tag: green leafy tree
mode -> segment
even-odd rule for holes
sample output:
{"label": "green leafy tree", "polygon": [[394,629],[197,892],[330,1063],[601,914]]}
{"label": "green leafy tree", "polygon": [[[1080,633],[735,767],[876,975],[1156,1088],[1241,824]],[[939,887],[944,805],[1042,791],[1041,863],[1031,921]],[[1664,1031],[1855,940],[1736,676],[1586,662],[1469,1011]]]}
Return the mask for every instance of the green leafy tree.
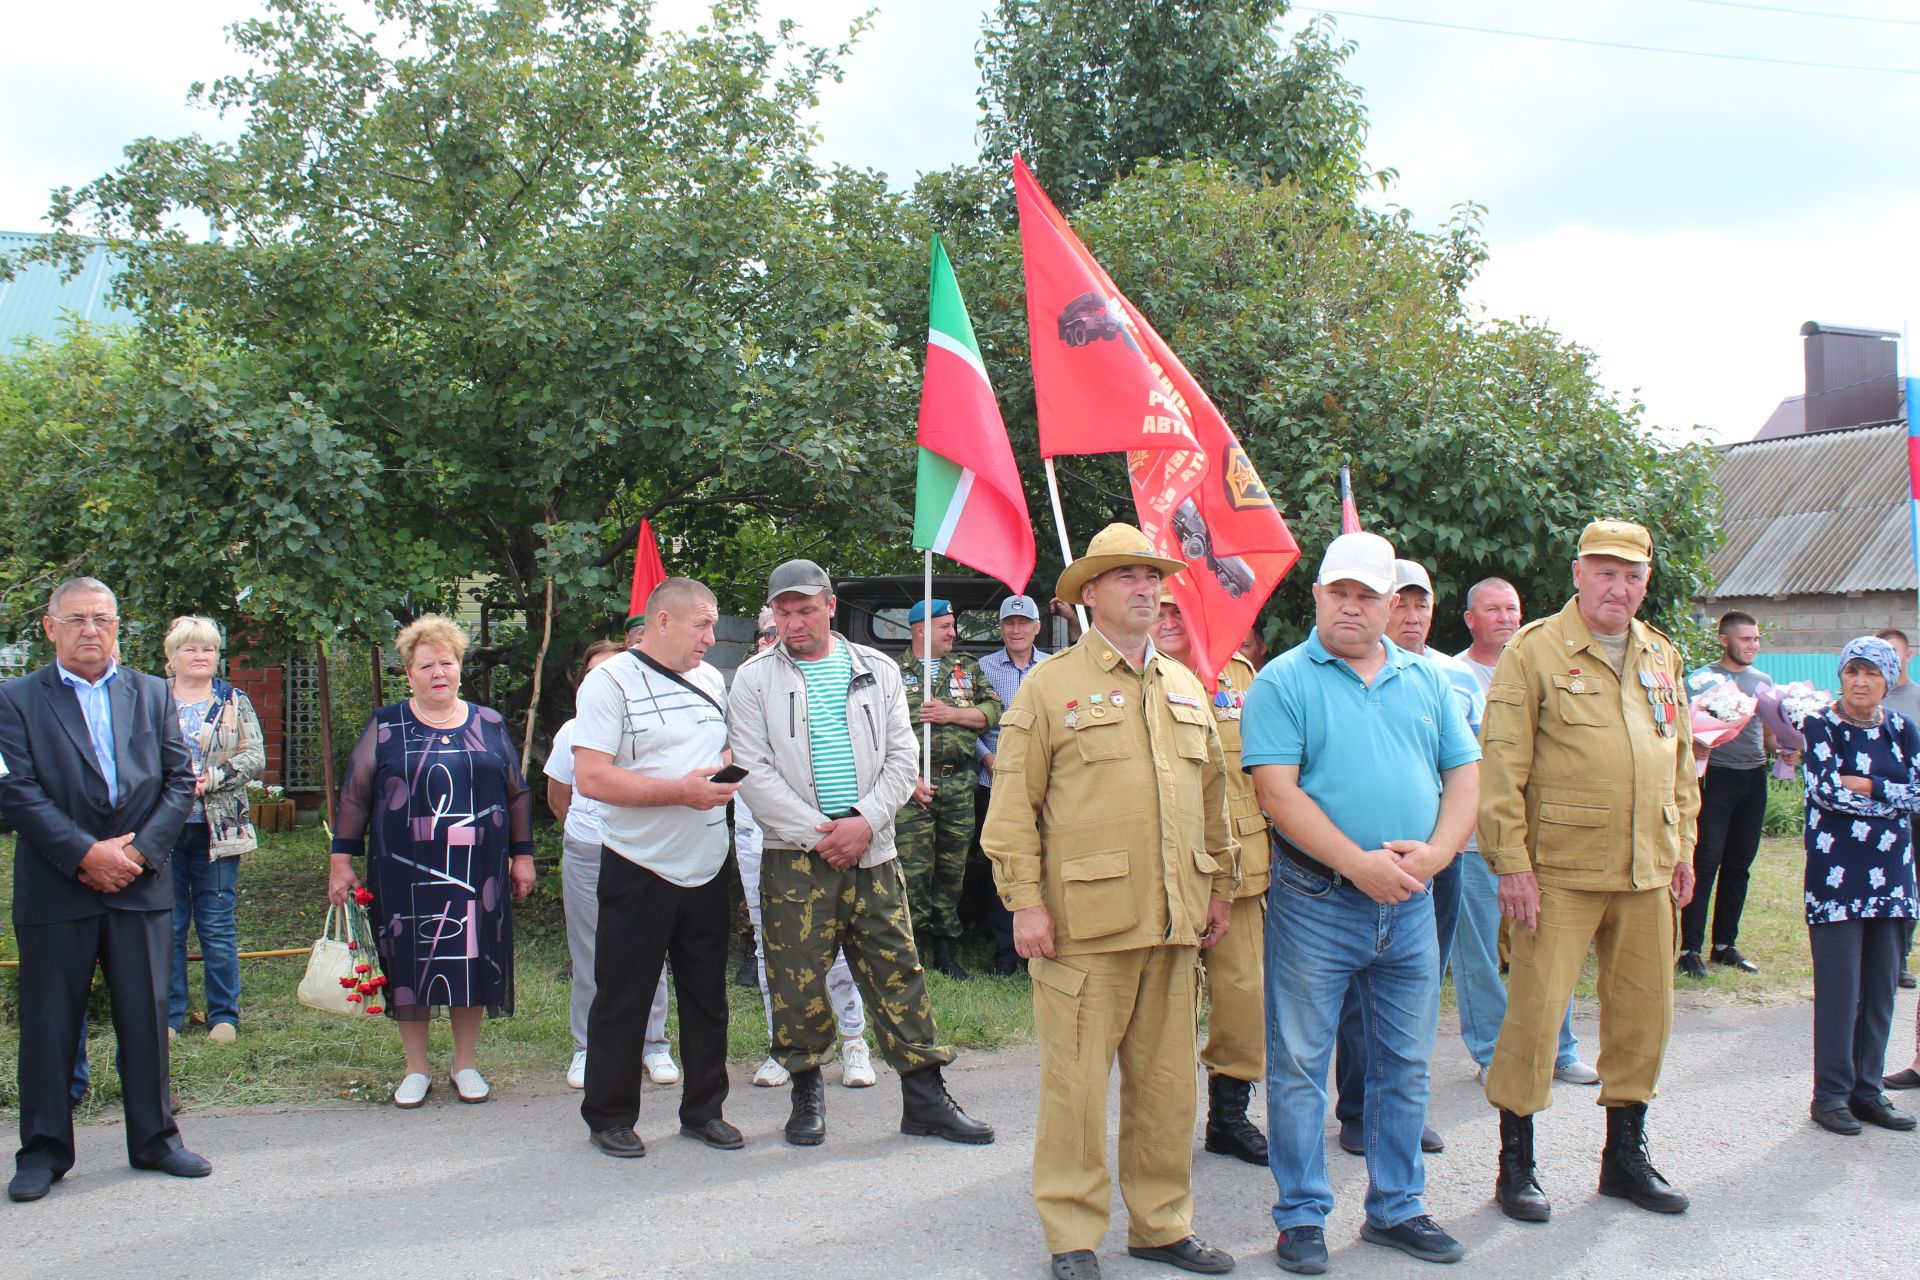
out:
{"label": "green leafy tree", "polygon": [[[1270,632],[1290,643],[1310,626],[1309,569],[1338,527],[1337,470],[1350,464],[1364,523],[1431,568],[1441,600],[1435,643],[1465,644],[1455,608],[1471,582],[1494,573],[1515,581],[1532,615],[1557,607],[1571,593],[1569,566],[1579,528],[1600,515],[1640,520],[1654,530],[1660,554],[1647,613],[1674,623],[1699,587],[1715,537],[1708,450],[1664,447],[1645,426],[1639,405],[1616,398],[1595,377],[1592,354],[1538,324],[1476,319],[1460,295],[1485,253],[1470,206],[1445,233],[1429,236],[1286,182],[1249,183],[1227,164],[1147,164],[1082,209],[1074,222],[1082,239],[1196,375],[1241,438],[1300,541],[1306,557],[1269,606]],[[1026,361],[1026,315],[1017,236],[980,244],[966,280],[974,319],[1038,513],[1044,512],[1031,385],[1018,372]],[[1058,459],[1070,531],[1080,540],[1109,520],[1132,518],[1131,494],[1117,455]]]}
{"label": "green leafy tree", "polygon": [[[326,0],[269,0],[265,15],[231,29],[255,69],[197,89],[206,106],[245,119],[236,141],[140,139],[116,171],[54,200],[61,226],[104,237],[129,261],[120,288],[156,349],[181,368],[190,342],[240,353],[292,466],[346,459],[367,493],[309,494],[314,549],[334,538],[345,574],[392,586],[396,560],[528,619],[527,629],[472,662],[531,664],[551,586],[557,625],[550,663],[623,615],[635,525],[649,513],[667,535],[767,519],[824,538],[851,528],[902,526],[915,378],[862,264],[875,238],[897,241],[898,200],[869,175],[827,172],[813,162],[806,116],[839,51],[801,43],[787,22],[763,32],[752,0],[725,0],[690,34],[655,32],[647,4],[581,0],[377,0],[378,32],[363,33]],[[293,493],[254,522],[257,553],[275,555],[274,520],[297,522],[303,498]],[[705,537],[681,541],[669,567],[704,572]],[[215,227],[216,241],[195,244],[178,227],[188,211]],[[192,462],[187,439],[169,436],[168,467]],[[348,598],[362,626],[383,616]]]}
{"label": "green leafy tree", "polygon": [[1352,45],[1334,40],[1329,22],[1318,20],[1299,33],[1283,51],[1274,28],[1290,7],[1286,0],[1000,0],[985,26],[979,52],[984,165],[1003,174],[1016,150],[1023,153],[1056,204],[1070,213],[1148,160],[1208,159],[1224,162],[1250,182],[1292,177],[1313,189],[1350,195],[1371,177],[1362,158],[1367,124],[1360,90],[1342,73]]}

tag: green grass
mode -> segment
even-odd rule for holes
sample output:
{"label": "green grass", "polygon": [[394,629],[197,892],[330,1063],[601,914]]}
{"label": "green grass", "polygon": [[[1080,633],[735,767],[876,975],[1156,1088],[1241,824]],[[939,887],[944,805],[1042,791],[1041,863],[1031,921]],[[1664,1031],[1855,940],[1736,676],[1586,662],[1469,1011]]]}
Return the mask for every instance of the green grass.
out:
{"label": "green grass", "polygon": [[[356,1100],[385,1103],[403,1071],[398,1034],[385,1018],[350,1019],[300,1006],[294,995],[305,957],[242,960],[241,1037],[230,1047],[208,1041],[204,1026],[191,1022],[172,1047],[172,1083],[185,1108]],[[481,1035],[481,1068],[498,1088],[529,1082],[558,1088],[572,1048],[567,1022],[570,981],[561,976],[568,963],[559,878],[554,864],[543,860],[535,892],[515,910],[516,1008],[512,1017],[489,1021]],[[317,829],[263,836],[259,850],[243,856],[236,911],[242,951],[309,946],[323,926],[327,869],[326,843]],[[986,978],[960,984],[931,973],[928,982],[944,1039],[963,1048],[992,1048],[1027,1040],[1032,1033],[1027,980]],[[82,1120],[119,1111],[120,1091],[113,1063],[113,1039],[102,992],[97,989],[89,1050],[94,1088],[78,1114]],[[764,1016],[758,990],[729,985],[729,1054],[741,1064],[755,1064],[767,1053]],[[0,969],[0,1126],[17,1118],[15,1063],[19,1039],[13,995],[16,969]],[[431,1052],[437,1075],[451,1062],[450,1034],[443,1018],[433,1025]],[[204,1011],[200,965],[190,965],[190,1010]],[[12,858],[0,860],[0,902],[11,901]],[[18,958],[9,923],[0,923],[0,959]],[[669,1030],[677,1042],[677,1015],[670,1013]],[[987,967],[984,950],[973,967]]]}
{"label": "green grass", "polygon": [[[203,1025],[191,1024],[172,1048],[173,1082],[185,1108],[346,1101],[386,1102],[402,1071],[401,1053],[395,1029],[383,1018],[349,1019],[305,1009],[293,996],[305,963],[303,957],[243,961],[242,1028],[238,1043],[224,1047],[208,1041]],[[536,891],[515,913],[516,1012],[486,1025],[481,1042],[481,1066],[495,1085],[557,1088],[569,1055],[567,960],[559,881],[552,865],[544,863]],[[1714,966],[1707,982],[1679,981],[1681,1005],[1761,1002],[1810,996],[1811,972],[1801,899],[1801,851],[1798,839],[1768,838],[1756,863],[1741,933],[1741,947],[1763,970],[1751,976]],[[261,849],[243,857],[237,919],[243,950],[266,950],[309,945],[319,931],[325,911],[326,852],[318,831],[263,835]],[[1031,1040],[1030,990],[1026,978],[978,977],[963,984],[929,973],[928,982],[943,1038],[965,1050],[1002,1047]],[[742,1066],[757,1062],[766,1051],[764,1020],[757,990],[730,985],[729,1054]],[[95,1087],[79,1113],[82,1121],[119,1110],[111,1028],[104,1017],[95,1018],[90,1046]],[[18,1110],[12,1064],[19,1048],[11,995],[14,970],[0,970],[0,1124],[11,1124]],[[432,1049],[436,1072],[443,1071],[452,1053],[446,1022],[434,1023]],[[965,958],[976,974],[990,968],[987,949],[979,944]],[[0,863],[0,899],[11,900],[11,858]],[[190,1007],[202,1010],[199,965],[190,974]],[[15,957],[10,925],[0,925],[0,958]],[[1593,997],[1591,959],[1577,994]]]}

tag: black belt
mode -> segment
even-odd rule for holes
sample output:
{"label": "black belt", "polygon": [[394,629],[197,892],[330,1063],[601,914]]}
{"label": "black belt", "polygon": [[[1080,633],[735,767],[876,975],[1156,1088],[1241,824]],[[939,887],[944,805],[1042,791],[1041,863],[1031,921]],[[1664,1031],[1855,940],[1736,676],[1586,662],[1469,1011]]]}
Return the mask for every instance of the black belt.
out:
{"label": "black belt", "polygon": [[1344,882],[1344,877],[1288,840],[1275,829],[1269,827],[1270,842],[1272,849],[1285,857],[1304,870],[1330,880],[1336,886]]}

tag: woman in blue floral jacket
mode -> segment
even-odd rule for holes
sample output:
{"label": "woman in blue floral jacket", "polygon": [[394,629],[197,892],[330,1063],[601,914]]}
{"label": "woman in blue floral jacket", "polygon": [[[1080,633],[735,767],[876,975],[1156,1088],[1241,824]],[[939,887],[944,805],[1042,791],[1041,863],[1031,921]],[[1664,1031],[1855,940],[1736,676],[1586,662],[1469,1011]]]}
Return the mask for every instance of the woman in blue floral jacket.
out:
{"label": "woman in blue floral jacket", "polygon": [[1897,682],[1900,662],[1890,643],[1870,636],[1853,640],[1841,651],[1841,697],[1828,709],[1805,720],[1803,764],[1807,795],[1805,898],[1815,980],[1814,1121],[1833,1133],[1858,1135],[1863,1122],[1894,1130],[1914,1130],[1915,1118],[1895,1109],[1882,1090],[1882,1073],[1894,1002],[1901,951],[1900,919],[1916,916],[1916,885],[1911,836],[1911,812],[1920,809],[1920,725],[1880,705],[1886,690]]}

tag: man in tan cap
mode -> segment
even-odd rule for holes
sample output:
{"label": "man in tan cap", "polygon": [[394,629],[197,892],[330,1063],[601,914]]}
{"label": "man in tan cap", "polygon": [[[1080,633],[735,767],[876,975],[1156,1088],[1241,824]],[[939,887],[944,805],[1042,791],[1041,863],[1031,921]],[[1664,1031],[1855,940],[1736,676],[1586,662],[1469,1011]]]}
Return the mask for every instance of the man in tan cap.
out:
{"label": "man in tan cap", "polygon": [[[1233,867],[1233,911],[1226,940],[1200,954],[1209,1007],[1208,1034],[1199,1056],[1207,1072],[1209,1101],[1204,1149],[1264,1167],[1269,1163],[1265,1135],[1246,1118],[1253,1083],[1265,1077],[1265,1040],[1264,921],[1271,866],[1266,823],[1250,777],[1241,768],[1241,718],[1245,696],[1258,673],[1249,659],[1237,651],[1218,675],[1210,710],[1220,737],[1227,768],[1229,821],[1240,848]],[[1152,636],[1157,651],[1196,671],[1203,656],[1196,652],[1180,605],[1164,597]]]}
{"label": "man in tan cap", "polygon": [[1545,1222],[1551,1210],[1534,1170],[1532,1116],[1549,1105],[1560,1021],[1590,945],[1597,951],[1602,1012],[1598,1068],[1608,1125],[1598,1190],[1658,1212],[1681,1213],[1689,1204],[1650,1164],[1644,1124],[1671,1028],[1676,909],[1692,897],[1695,818],[1699,808],[1681,656],[1665,634],[1635,617],[1651,580],[1652,543],[1647,529],[1624,521],[1595,521],[1584,529],[1573,569],[1576,596],[1557,614],[1520,629],[1499,659],[1486,703],[1478,846],[1498,876],[1500,911],[1516,923],[1507,1011],[1486,1081],[1487,1098],[1500,1112],[1501,1149],[1495,1197],[1510,1218]]}
{"label": "man in tan cap", "polygon": [[1197,950],[1218,943],[1228,930],[1235,844],[1228,827],[1223,753],[1204,688],[1193,674],[1155,651],[1149,633],[1158,615],[1162,577],[1185,569],[1184,562],[1156,555],[1140,530],[1118,523],[1103,530],[1059,577],[1057,595],[1088,606],[1093,625],[1075,646],[1033,669],[1001,720],[993,793],[981,841],[1005,906],[1013,913],[1015,948],[1030,963],[1042,1082],[1033,1167],[1034,1194],[1057,1280],[1095,1280],[1110,1211],[1110,1182],[1105,1159],[1108,1080],[1117,1055],[1120,1067],[1119,1181],[1129,1215],[1129,1254],[1210,1275],[1232,1270],[1233,1259],[1192,1235],[1191,1136],[1194,1122],[1195,980]]}

